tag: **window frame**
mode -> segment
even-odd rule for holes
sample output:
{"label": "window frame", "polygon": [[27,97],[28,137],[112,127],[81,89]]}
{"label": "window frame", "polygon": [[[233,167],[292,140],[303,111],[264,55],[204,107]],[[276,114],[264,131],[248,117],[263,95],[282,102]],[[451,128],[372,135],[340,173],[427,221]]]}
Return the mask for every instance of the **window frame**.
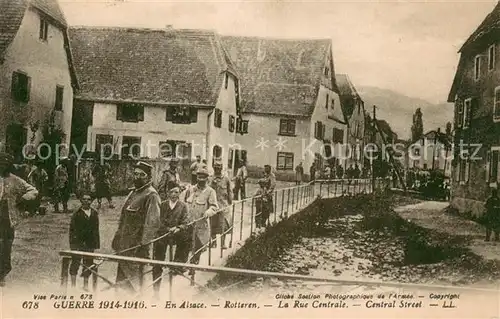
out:
{"label": "window frame", "polygon": [[488,69],[489,71],[493,71],[495,69],[496,59],[496,44],[493,44],[488,47]]}
{"label": "window frame", "polygon": [[[28,103],[30,99],[31,79],[31,77],[25,72],[23,72],[19,70],[12,72],[11,85],[11,97],[14,101],[22,103]],[[20,77],[25,77],[26,81],[25,96],[21,97],[21,90],[19,89]]]}
{"label": "window frame", "polygon": [[480,79],[481,71],[481,57],[480,55],[476,55],[474,59],[474,77],[475,81],[478,81]]}
{"label": "window frame", "polygon": [[[281,118],[279,124],[279,135],[288,136],[296,136],[296,120],[294,119]],[[285,127],[285,130],[283,130],[283,127]]]}
{"label": "window frame", "polygon": [[470,127],[470,123],[468,123],[468,118],[470,115],[471,110],[472,106],[472,98],[468,98],[464,100],[463,105],[463,112],[462,117],[463,115],[462,124],[462,128],[464,128],[465,129]]}
{"label": "window frame", "polygon": [[222,128],[222,121],[223,113],[221,109],[215,108],[214,111],[214,127],[218,128]]}
{"label": "window frame", "polygon": [[[487,155],[487,159],[486,180],[490,185],[498,183],[499,178],[500,160],[500,146],[492,146],[489,151]],[[493,175],[493,165],[491,165],[495,162],[493,160],[494,156],[492,155],[495,153],[497,154],[496,165],[496,176]]]}
{"label": "window frame", "polygon": [[[174,105],[170,105],[166,107],[166,111],[165,122],[172,122],[172,124],[187,124],[196,123],[198,120],[198,108],[190,106]],[[181,113],[185,113],[182,116]]]}
{"label": "window frame", "polygon": [[[128,135],[126,136],[122,136],[122,138],[120,150],[120,156],[123,158],[129,158],[138,159],[141,157],[142,149],[142,140],[141,136],[132,136]],[[126,150],[128,151],[127,154],[124,154],[124,140],[127,139],[133,139],[138,140],[138,143],[134,143],[127,146]],[[137,155],[133,154],[131,156],[131,150],[135,150],[138,148],[131,149],[133,148],[129,147],[135,144],[139,144],[140,145],[138,154]]]}
{"label": "window frame", "polygon": [[[500,86],[498,86],[494,89],[493,106],[493,118],[494,122],[500,122]],[[496,111],[497,109],[499,114],[496,117]],[[497,94],[499,95],[499,99],[497,101]]]}
{"label": "window frame", "polygon": [[[95,135],[94,144],[94,152],[98,154],[101,154],[101,150],[98,147],[98,146],[108,144],[106,143],[98,143],[99,137],[106,137],[111,139],[111,154],[114,155],[115,153],[115,142],[114,135],[110,134],[97,134]],[[106,152],[103,152],[103,154],[108,155]]]}
{"label": "window frame", "polygon": [[458,181],[460,185],[464,185],[468,183],[469,180],[470,168],[469,152],[466,150],[462,153],[467,154],[466,159],[458,158],[458,166],[457,164],[458,170]]}
{"label": "window frame", "polygon": [[[332,143],[341,143],[341,145],[344,141],[344,130],[336,127],[333,127],[332,130]],[[338,133],[340,138],[340,133],[341,135],[341,140],[339,141],[335,139],[336,134],[334,133]]]}
{"label": "window frame", "polygon": [[229,132],[235,132],[235,128],[236,124],[235,125],[236,119],[235,121],[235,116],[230,114],[229,116],[229,120],[228,127]]}
{"label": "window frame", "polygon": [[49,22],[47,19],[40,15],[39,34],[39,40],[43,41],[44,42],[48,42],[48,36]]}
{"label": "window frame", "polygon": [[[119,104],[116,104],[116,119],[123,122],[132,123],[137,123],[142,122],[144,121],[144,117],[145,109],[144,105],[131,103],[123,103]],[[135,118],[134,119],[125,117],[124,114],[127,114],[123,110],[127,108],[135,108],[136,110]]]}
{"label": "window frame", "polygon": [[[294,170],[294,153],[292,152],[277,152],[277,156],[276,169],[282,171],[287,171]],[[284,160],[284,165],[282,166],[279,165],[280,158],[283,158]],[[291,164],[288,168],[287,163],[287,159],[290,159],[291,157]]]}

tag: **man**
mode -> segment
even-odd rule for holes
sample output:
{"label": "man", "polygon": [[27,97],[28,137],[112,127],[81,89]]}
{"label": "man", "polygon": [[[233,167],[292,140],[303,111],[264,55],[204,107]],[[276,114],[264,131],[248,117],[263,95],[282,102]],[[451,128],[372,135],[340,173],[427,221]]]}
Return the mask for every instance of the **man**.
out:
{"label": "man", "polygon": [[59,203],[62,203],[63,207],[63,213],[68,213],[68,208],[67,204],[69,200],[70,196],[68,181],[69,175],[68,177],[68,172],[66,167],[64,164],[67,158],[61,158],[61,162],[57,165],[54,172],[53,187],[53,199],[54,203],[55,213],[59,213]]}
{"label": "man", "polygon": [[14,240],[15,228],[18,224],[23,216],[23,211],[20,210],[21,204],[27,201],[32,201],[36,199],[38,195],[38,191],[31,185],[17,176],[11,173],[13,166],[13,156],[4,152],[0,152],[0,286],[5,286],[5,278],[12,268],[11,263],[11,257],[12,245]]}
{"label": "man", "polygon": [[[179,200],[180,191],[180,187],[172,187],[169,191],[167,200],[161,203],[160,210],[160,218],[161,222],[160,227],[157,233],[158,238],[168,233],[172,234],[154,243],[153,255],[155,260],[165,261],[166,251],[168,247],[176,245],[175,256],[173,262],[185,263],[188,261],[190,236],[186,234],[187,225],[189,222],[189,218],[187,205]],[[155,295],[158,297],[161,285],[163,269],[161,266],[153,266],[153,276]]]}
{"label": "man", "polygon": [[496,188],[492,188],[491,195],[487,200],[485,204],[485,218],[486,236],[485,241],[490,241],[491,234],[494,233],[494,240],[497,241],[499,240],[499,230],[500,212],[500,200],[498,197],[498,192]]}
{"label": "man", "polygon": [[235,178],[234,199],[235,200],[241,199],[242,200],[246,198],[246,182],[248,175],[245,160],[241,160],[241,165],[238,169]]}
{"label": "man", "polygon": [[110,181],[111,167],[109,163],[101,161],[102,160],[96,157],[96,161],[92,170],[92,174],[95,182],[94,190],[95,188],[95,195],[94,195],[98,202],[98,206],[100,209],[102,202],[102,198],[106,198],[108,202],[110,210],[114,208],[112,200],[110,185],[111,183]]}
{"label": "man", "polygon": [[[211,187],[207,185],[207,180],[209,175],[206,167],[201,166],[196,173],[197,184],[188,188],[181,195],[181,200],[187,204],[191,222],[202,217],[211,217],[217,212],[218,208],[216,193]],[[201,247],[207,244],[210,238],[209,233],[209,226],[208,221],[206,218],[197,222],[192,229],[194,240],[192,243],[192,249],[195,254],[191,257],[191,263],[198,264],[202,252]],[[194,274],[194,272],[190,270],[190,274]]]}
{"label": "man", "polygon": [[298,166],[295,168],[296,178],[295,176],[295,181],[296,185],[300,185],[303,179],[303,175],[304,171],[302,164],[302,162],[300,162]]}
{"label": "man", "polygon": [[166,200],[169,193],[169,190],[180,186],[181,181],[178,172],[178,162],[179,162],[177,158],[171,158],[169,165],[169,169],[165,170],[162,175],[160,182],[158,186],[158,192],[162,201]]}
{"label": "man", "polygon": [[46,185],[48,181],[48,175],[46,171],[41,166],[43,162],[40,160],[38,160],[36,165],[33,165],[30,172],[27,177],[27,182],[34,186],[38,191],[38,195],[35,201],[31,202],[26,210],[32,215],[38,212],[42,215],[46,214],[45,213],[45,207],[41,208],[41,202],[45,193]]}
{"label": "man", "polygon": [[265,165],[264,168],[264,178],[269,180],[268,186],[269,192],[272,193],[274,192],[276,185],[276,179],[275,175],[272,171],[272,169],[270,165]]}
{"label": "man", "polygon": [[196,177],[197,179],[197,173],[198,169],[202,166],[201,160],[201,156],[199,155],[196,156],[196,160],[195,162],[191,164],[190,168],[191,174],[191,184],[194,185],[197,183]]}
{"label": "man", "polygon": [[310,170],[310,181],[315,181],[316,168],[316,164],[314,161],[311,165],[309,172]]}
{"label": "man", "polygon": [[[154,239],[160,226],[160,198],[157,192],[152,186],[152,166],[144,162],[139,162],[135,165],[134,172],[134,187],[129,194],[123,205],[117,231],[112,242],[112,248],[120,255],[141,258],[150,258],[150,245],[146,245]],[[125,289],[129,291],[136,292],[140,289],[140,282],[142,282],[143,272],[143,266],[126,262],[118,263],[118,268],[116,281]],[[130,250],[133,247],[140,245],[140,247]]]}
{"label": "man", "polygon": [[232,223],[231,218],[231,211],[229,206],[232,204],[233,197],[230,179],[222,173],[223,165],[221,161],[216,161],[214,164],[214,174],[209,181],[209,186],[215,190],[219,208],[226,208],[218,214],[212,217],[210,221],[211,227],[211,232],[213,243],[213,247],[217,247],[215,239],[217,234],[221,234],[221,244],[223,249],[226,249],[225,240],[226,236],[223,232],[227,231]]}
{"label": "man", "polygon": [[331,178],[331,169],[329,165],[327,165],[324,170],[324,175],[326,180],[327,178],[327,180]]}

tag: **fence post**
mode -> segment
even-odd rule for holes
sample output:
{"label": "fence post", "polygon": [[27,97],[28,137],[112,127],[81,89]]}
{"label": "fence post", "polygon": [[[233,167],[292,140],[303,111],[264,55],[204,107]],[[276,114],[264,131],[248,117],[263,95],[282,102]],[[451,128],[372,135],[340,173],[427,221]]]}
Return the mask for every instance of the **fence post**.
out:
{"label": "fence post", "polygon": [[233,241],[234,227],[235,208],[235,203],[232,203],[232,211],[231,226],[230,224],[231,229],[231,233],[230,237],[229,248],[232,248]]}
{"label": "fence post", "polygon": [[253,232],[254,213],[254,197],[252,197],[251,207],[251,211],[250,228],[250,236],[252,236]]}
{"label": "fence post", "polygon": [[320,180],[319,186],[320,185],[319,195],[321,198],[322,194],[322,184],[323,184]]}
{"label": "fence post", "polygon": [[280,219],[283,219],[284,207],[284,202],[285,194],[284,196],[285,191],[283,188],[281,191],[281,200],[282,198],[281,205],[281,210]]}
{"label": "fence post", "polygon": [[[170,300],[173,300],[173,287],[172,289],[173,283],[173,273],[169,267],[169,294]],[[173,246],[171,245],[169,245],[169,261],[172,262],[173,260]]]}
{"label": "fence post", "polygon": [[329,199],[330,195],[330,180],[327,180],[327,184],[328,182],[327,187],[327,196]]}
{"label": "fence post", "polygon": [[276,189],[274,196],[275,194],[274,199],[274,222],[276,225],[277,217],[277,209],[278,203],[277,205],[278,199],[278,192]]}
{"label": "fence post", "polygon": [[243,234],[243,229],[244,213],[244,203],[246,200],[247,199],[243,200],[242,199],[241,206],[241,211],[240,228],[240,241],[242,240]]}
{"label": "fence post", "polygon": [[92,274],[92,288],[95,295],[98,291],[97,292],[98,276],[98,267],[96,267],[95,266],[94,271]]}
{"label": "fence post", "polygon": [[292,209],[290,213],[290,215],[292,215],[294,211],[295,199],[295,188],[292,188],[292,203],[291,207]]}
{"label": "fence post", "polygon": [[[196,237],[196,222],[192,227],[192,257],[190,258],[193,258],[196,251],[195,249]],[[195,277],[195,273],[193,270],[191,273],[191,279],[190,286],[194,286],[195,284],[195,280],[194,282]],[[201,252],[200,253],[201,255]]]}
{"label": "fence post", "polygon": [[[211,266],[211,250],[213,242],[212,241],[212,224],[210,219],[212,218],[208,217],[206,218],[207,220],[209,225],[208,229],[209,235],[208,252],[208,265]],[[215,214],[214,216],[216,216]]]}
{"label": "fence post", "polygon": [[66,292],[67,290],[68,278],[70,261],[71,259],[65,256],[62,258],[61,277],[61,286],[64,290]]}
{"label": "fence post", "polygon": [[287,218],[289,213],[290,195],[290,188],[288,188],[287,191],[287,209],[285,215]]}

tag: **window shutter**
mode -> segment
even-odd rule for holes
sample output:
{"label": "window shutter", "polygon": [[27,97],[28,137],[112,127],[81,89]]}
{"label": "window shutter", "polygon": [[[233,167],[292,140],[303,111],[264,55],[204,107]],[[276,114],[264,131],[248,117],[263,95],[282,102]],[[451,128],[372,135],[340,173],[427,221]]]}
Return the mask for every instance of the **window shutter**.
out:
{"label": "window shutter", "polygon": [[19,73],[15,72],[12,73],[11,93],[12,98],[16,100],[18,99],[18,95],[19,77]]}
{"label": "window shutter", "polygon": [[247,134],[248,132],[249,120],[245,120],[243,121],[242,122],[242,133],[243,133]]}
{"label": "window shutter", "polygon": [[317,138],[318,138],[318,126],[319,122],[316,122],[315,124],[314,133],[314,137]]}
{"label": "window shutter", "polygon": [[29,102],[30,98],[31,79],[31,77],[27,76],[26,77],[26,93],[25,100],[23,101],[28,102]]}
{"label": "window shutter", "polygon": [[196,123],[198,119],[198,109],[194,107],[191,107],[190,110],[190,122],[192,123]]}
{"label": "window shutter", "polygon": [[171,106],[167,106],[166,109],[166,121],[173,121],[173,117],[175,109],[175,107]]}
{"label": "window shutter", "polygon": [[490,182],[490,178],[491,174],[490,170],[492,166],[491,165],[490,163],[492,159],[492,156],[491,151],[487,151],[486,172],[486,181],[489,182]]}
{"label": "window shutter", "polygon": [[137,112],[138,116],[137,114],[137,120],[140,121],[144,121],[144,106],[142,105],[135,105]]}
{"label": "window shutter", "polygon": [[117,108],[116,119],[119,120],[123,120],[123,106],[119,104],[118,103]]}

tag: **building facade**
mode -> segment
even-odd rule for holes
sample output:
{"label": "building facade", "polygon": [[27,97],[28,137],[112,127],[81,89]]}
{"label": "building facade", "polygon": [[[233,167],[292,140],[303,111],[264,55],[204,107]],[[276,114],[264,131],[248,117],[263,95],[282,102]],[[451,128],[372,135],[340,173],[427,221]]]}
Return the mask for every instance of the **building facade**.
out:
{"label": "building facade", "polygon": [[[0,125],[0,140],[18,161],[23,159],[23,145],[30,144],[35,147],[50,134],[57,132],[61,143],[69,143],[71,136],[71,129],[73,90],[77,85],[72,67],[70,50],[68,45],[67,24],[63,14],[56,0],[1,0],[0,5],[0,81],[0,117],[2,125]],[[34,151],[27,148],[25,152]]]}
{"label": "building facade", "polygon": [[238,134],[236,139],[241,149],[239,157],[246,159],[250,174],[260,176],[264,165],[270,165],[275,169],[278,179],[293,179],[297,165],[301,162],[307,175],[312,164],[316,163],[318,169],[322,169],[324,165],[343,165],[339,146],[345,142],[347,134],[336,82],[330,40],[292,40],[249,37],[223,36],[223,42],[240,76],[241,82],[242,119],[244,124],[242,131],[248,135]]}
{"label": "building facade", "polygon": [[497,187],[500,179],[498,166],[500,146],[500,64],[499,36],[500,32],[500,2],[465,42],[460,51],[460,59],[452,86],[448,98],[448,102],[454,103],[454,156],[452,168],[452,205],[462,213],[467,212],[480,216],[484,210],[484,203],[490,193],[490,187]]}
{"label": "building facade", "polygon": [[423,137],[412,143],[408,151],[409,152],[408,161],[408,168],[423,170],[439,170],[443,172],[446,177],[451,177],[451,170],[453,154],[449,137],[438,129],[427,132]]}
{"label": "building facade", "polygon": [[216,33],[210,31],[175,29],[80,28],[71,28],[70,34],[76,69],[82,85],[75,99],[75,111],[82,115],[73,121],[73,142],[80,148],[99,153],[112,153],[119,157],[169,158],[173,156],[189,159],[199,155],[210,164],[217,158],[222,160],[228,168],[233,168],[236,127],[240,113],[239,106],[239,82],[238,77]]}

